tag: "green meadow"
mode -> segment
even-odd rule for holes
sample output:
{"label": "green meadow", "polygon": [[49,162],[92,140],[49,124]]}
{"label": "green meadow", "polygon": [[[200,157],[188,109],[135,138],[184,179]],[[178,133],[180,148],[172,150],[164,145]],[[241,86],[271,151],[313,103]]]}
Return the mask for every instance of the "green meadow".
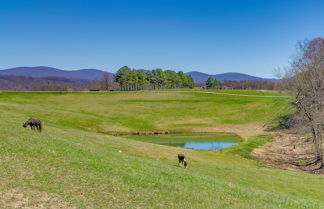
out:
{"label": "green meadow", "polygon": [[[0,94],[0,107],[8,112],[24,115],[27,117],[37,117],[42,119],[46,124],[60,126],[75,128],[98,133],[122,133],[126,134],[138,131],[168,131],[172,132],[187,131],[191,131],[200,127],[217,127],[225,125],[260,125],[270,120],[275,116],[280,113],[280,109],[286,106],[287,102],[287,97],[258,97],[261,96],[273,96],[277,94],[276,92],[268,92],[270,93],[247,91],[246,92],[238,91],[232,92],[237,95],[249,95],[247,96],[239,96],[211,94],[205,91],[197,91],[151,91],[129,92],[101,92],[87,93],[83,92],[67,93],[52,93],[44,92],[40,93],[8,92],[4,92]],[[228,91],[217,91],[217,93],[228,93]]]}
{"label": "green meadow", "polygon": [[[150,136],[145,136],[140,140],[125,136],[112,136],[111,133],[126,134],[141,132],[168,131],[179,134],[199,131],[206,128],[238,127],[253,132],[251,128],[260,127],[280,115],[289,103],[289,97],[284,97],[275,92],[217,91],[216,93],[240,94],[236,95],[202,93],[197,91],[180,90],[174,91],[104,92],[75,92],[71,93],[25,92],[0,92],[0,208],[144,208],[293,208],[324,208],[324,176],[293,172],[270,168],[252,158],[249,153],[256,147],[272,140],[270,136],[260,135],[242,139],[240,144],[221,151],[209,151],[185,149],[153,143],[159,140],[172,140],[172,138],[154,139]],[[22,123],[30,117],[40,118],[44,126],[42,134],[23,128]],[[189,165],[187,169],[178,167],[177,155],[180,151],[187,156]],[[259,97],[263,95],[270,97]]]}

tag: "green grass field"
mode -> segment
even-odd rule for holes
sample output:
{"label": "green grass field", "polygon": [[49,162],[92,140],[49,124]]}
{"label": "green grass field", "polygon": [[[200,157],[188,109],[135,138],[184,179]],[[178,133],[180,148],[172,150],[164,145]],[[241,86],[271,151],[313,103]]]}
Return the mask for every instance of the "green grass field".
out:
{"label": "green grass field", "polygon": [[[200,93],[196,91],[185,91],[183,92],[179,91],[155,91],[133,92],[119,92],[109,93],[105,92],[91,93],[77,92],[79,93],[16,93],[0,93],[0,109],[17,114],[42,118],[45,123],[49,125],[58,125],[90,131],[104,133],[130,133],[138,131],[157,131],[161,130],[173,132],[186,131],[201,127],[212,127],[226,125],[230,125],[263,124],[275,116],[279,110],[285,106],[288,98],[258,97],[253,96],[256,92],[247,91],[243,94],[249,94],[253,97],[242,97],[238,96],[206,94],[205,92]],[[269,93],[261,93],[271,97],[277,92],[271,92]],[[234,91],[234,93],[241,95],[242,91]],[[218,93],[228,93],[228,91],[218,91]]]}
{"label": "green grass field", "polygon": [[[208,94],[196,92],[162,91],[138,92],[90,93],[30,93],[4,92],[0,93],[0,197],[0,208],[294,208],[324,208],[324,177],[269,168],[252,159],[249,154],[252,149],[272,139],[266,136],[258,136],[244,140],[241,144],[222,151],[212,151],[190,150],[108,135],[113,132],[128,133],[135,131],[189,131],[205,127],[238,125],[249,127],[260,126],[278,114],[287,104],[289,99],[282,97],[254,97]],[[33,132],[29,129],[22,129],[22,123],[29,117],[42,118],[45,127],[42,133]],[[178,167],[176,157],[179,152],[185,153],[190,166],[186,169]],[[251,94],[247,92],[235,92],[239,94]],[[274,91],[269,95],[277,95]]]}

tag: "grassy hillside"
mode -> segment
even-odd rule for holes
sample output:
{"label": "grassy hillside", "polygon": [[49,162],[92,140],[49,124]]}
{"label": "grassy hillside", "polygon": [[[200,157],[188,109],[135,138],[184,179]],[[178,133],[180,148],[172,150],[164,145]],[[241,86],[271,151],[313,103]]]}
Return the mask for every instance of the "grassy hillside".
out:
{"label": "grassy hillside", "polygon": [[[189,150],[138,141],[121,137],[114,137],[100,132],[117,129],[124,131],[161,129],[162,130],[182,130],[204,125],[210,126],[217,125],[246,124],[255,123],[260,125],[286,104],[286,99],[280,98],[239,97],[179,92],[139,92],[137,93],[70,93],[66,94],[52,93],[0,93],[0,196],[0,208],[163,208],[323,208],[323,192],[324,177],[268,168],[251,159],[243,158],[254,147],[269,140],[269,137],[261,136],[246,140],[242,144],[223,151],[205,151]],[[44,132],[38,133],[22,128],[22,122],[29,116],[39,117],[44,120]],[[189,168],[185,169],[177,167],[176,156],[181,151],[188,156]],[[188,122],[189,118],[196,123]],[[95,129],[98,122],[99,128]],[[236,118],[231,114],[237,114]]]}
{"label": "grassy hillside", "polygon": [[[139,131],[174,131],[199,130],[199,127],[215,127],[226,125],[234,125],[263,124],[272,118],[279,110],[285,106],[287,102],[287,98],[281,97],[258,97],[261,96],[271,96],[276,93],[252,92],[247,91],[243,93],[252,97],[246,97],[227,95],[220,95],[210,94],[205,92],[201,93],[194,91],[145,91],[143,92],[119,92],[109,93],[105,92],[93,93],[49,93],[45,92],[41,93],[9,93],[0,93],[0,107],[4,110],[14,113],[19,113],[29,117],[41,118],[46,124],[61,125],[95,132],[108,133],[116,132],[119,133],[129,133]],[[243,91],[234,91],[235,95]],[[219,93],[228,93],[228,91],[224,91]]]}

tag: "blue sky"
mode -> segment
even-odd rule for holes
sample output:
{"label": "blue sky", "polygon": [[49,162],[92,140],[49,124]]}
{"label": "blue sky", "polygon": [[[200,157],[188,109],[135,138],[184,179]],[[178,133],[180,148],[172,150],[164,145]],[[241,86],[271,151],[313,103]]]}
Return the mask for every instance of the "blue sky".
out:
{"label": "blue sky", "polygon": [[147,69],[158,68],[180,70],[187,72],[195,70],[213,74],[227,72],[240,72],[263,77],[273,77],[273,69],[288,65],[290,56],[294,54],[296,42],[303,39],[324,36],[324,1],[304,0],[212,0],[118,0],[114,1],[104,0],[0,0],[0,69],[21,66],[49,66],[69,70],[85,68],[95,68],[113,72],[125,65],[135,68]]}

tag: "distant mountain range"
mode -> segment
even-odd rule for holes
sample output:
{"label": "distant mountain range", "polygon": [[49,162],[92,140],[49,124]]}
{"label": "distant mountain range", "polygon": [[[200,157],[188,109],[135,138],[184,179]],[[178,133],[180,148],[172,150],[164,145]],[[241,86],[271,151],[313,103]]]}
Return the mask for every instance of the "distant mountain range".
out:
{"label": "distant mountain range", "polygon": [[[102,78],[104,71],[96,69],[67,70],[63,70],[55,68],[43,66],[39,66],[37,67],[19,67],[2,70],[0,70],[0,75],[13,75],[17,76],[38,77],[50,77],[48,76],[59,77],[77,79],[90,80],[94,80]],[[238,73],[227,73],[212,75],[196,71],[192,71],[185,74],[191,75],[196,83],[205,83],[208,77],[213,77],[222,82],[225,80],[236,81],[246,80],[269,81],[277,81],[277,79],[270,79],[252,76],[246,74]],[[112,75],[114,73],[108,73]]]}
{"label": "distant mountain range", "polygon": [[37,67],[19,67],[2,70],[0,70],[0,75],[14,75],[18,76],[37,77],[48,77],[50,76],[55,77],[59,77],[70,78],[79,79],[94,80],[102,78],[103,74],[105,71],[94,69],[86,69],[67,71],[69,70],[63,70],[55,68],[43,66],[39,66]]}
{"label": "distant mountain range", "polygon": [[257,77],[245,74],[240,73],[228,72],[230,73],[216,74],[214,75],[203,73],[196,71],[192,71],[185,74],[191,75],[195,82],[196,83],[205,83],[208,78],[211,77],[212,77],[218,80],[219,81],[223,82],[224,80],[235,81],[249,80],[256,81],[273,81],[275,82],[279,80],[277,79],[269,78],[265,78]]}

